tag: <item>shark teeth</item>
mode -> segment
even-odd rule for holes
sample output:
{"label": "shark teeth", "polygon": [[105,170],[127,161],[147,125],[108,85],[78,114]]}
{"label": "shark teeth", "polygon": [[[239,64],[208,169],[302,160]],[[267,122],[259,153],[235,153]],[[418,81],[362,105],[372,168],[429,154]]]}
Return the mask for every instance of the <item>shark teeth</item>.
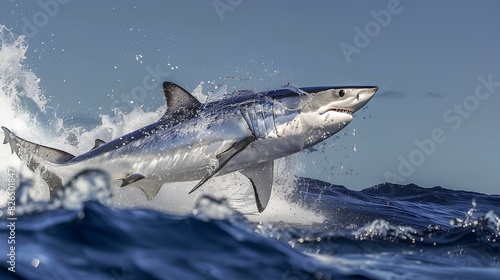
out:
{"label": "shark teeth", "polygon": [[319,111],[320,116],[321,115],[326,113],[330,111],[338,112],[340,113],[344,113],[350,115],[354,114],[352,113],[354,112],[347,109],[328,108],[326,108],[324,109]]}
{"label": "shark teeth", "polygon": [[344,113],[351,115],[353,114],[353,112],[349,110],[345,109],[334,109],[332,110],[337,112]]}

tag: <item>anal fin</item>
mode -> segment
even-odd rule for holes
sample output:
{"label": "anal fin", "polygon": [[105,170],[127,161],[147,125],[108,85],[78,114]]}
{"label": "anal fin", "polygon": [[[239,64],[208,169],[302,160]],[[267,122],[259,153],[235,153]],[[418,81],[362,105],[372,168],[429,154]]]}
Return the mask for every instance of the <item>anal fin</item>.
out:
{"label": "anal fin", "polygon": [[163,184],[156,185],[152,185],[148,184],[150,185],[141,185],[136,187],[140,189],[146,194],[147,200],[151,200],[156,196]]}
{"label": "anal fin", "polygon": [[250,136],[239,141],[234,143],[229,149],[216,156],[219,161],[218,167],[213,170],[208,172],[204,177],[189,193],[190,194],[200,187],[220,170],[236,155],[240,152],[251,143],[255,140],[255,136]]}
{"label": "anal fin", "polygon": [[[135,186],[144,192],[148,200],[151,200],[156,196],[163,184],[156,185],[150,184],[143,184]],[[126,177],[121,179],[119,179],[123,181],[120,187],[124,187],[131,184],[139,181],[145,178],[146,177],[141,174],[137,173],[133,173]]]}
{"label": "anal fin", "polygon": [[257,206],[259,213],[263,212],[267,205],[270,199],[272,189],[273,181],[273,177],[274,165],[273,161],[262,163],[254,167],[249,169],[239,171],[248,178],[251,182],[254,190],[255,198]]}

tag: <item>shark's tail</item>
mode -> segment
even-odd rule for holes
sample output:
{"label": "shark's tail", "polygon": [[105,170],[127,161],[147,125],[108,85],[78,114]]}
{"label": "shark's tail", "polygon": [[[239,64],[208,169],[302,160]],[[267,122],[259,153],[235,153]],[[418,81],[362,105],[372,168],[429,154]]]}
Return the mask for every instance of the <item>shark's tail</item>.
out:
{"label": "shark's tail", "polygon": [[39,172],[41,176],[47,183],[49,187],[51,197],[53,197],[58,188],[62,187],[62,179],[55,174],[49,171],[46,167],[47,162],[54,164],[62,164],[75,157],[67,152],[30,142],[19,137],[18,137],[7,128],[2,126],[1,128],[4,132],[5,137],[3,143],[10,145],[12,153],[16,153],[21,160],[26,164],[28,168],[34,172]]}

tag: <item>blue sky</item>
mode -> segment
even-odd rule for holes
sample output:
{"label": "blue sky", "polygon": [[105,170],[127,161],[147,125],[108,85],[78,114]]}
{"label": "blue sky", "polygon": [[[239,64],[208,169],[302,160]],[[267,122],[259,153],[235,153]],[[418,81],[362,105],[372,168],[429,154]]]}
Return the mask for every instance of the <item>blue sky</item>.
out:
{"label": "blue sky", "polygon": [[[299,86],[330,85],[378,85],[379,93],[336,140],[328,140],[320,152],[305,154],[302,159],[310,162],[306,175],[357,189],[384,182],[389,178],[405,183],[413,182],[425,186],[440,185],[451,188],[500,194],[500,150],[497,146],[500,141],[499,111],[500,99],[500,38],[498,34],[500,1],[317,1],[313,3],[304,1],[106,1],[42,0],[2,2],[0,12],[0,22],[18,35],[26,34],[29,47],[25,63],[41,80],[40,84],[60,116],[67,118],[97,119],[100,114],[109,114],[112,107],[122,106],[124,110],[131,109],[125,102],[134,100],[152,111],[164,102],[158,86],[151,82],[145,86],[144,78],[155,74],[192,90],[202,81],[220,84],[225,77],[237,77],[227,82],[233,87],[242,87],[258,90],[269,90],[291,82]],[[205,84],[204,91],[213,90],[213,85]],[[345,45],[353,52],[345,55]],[[134,99],[133,92],[144,94]]]}

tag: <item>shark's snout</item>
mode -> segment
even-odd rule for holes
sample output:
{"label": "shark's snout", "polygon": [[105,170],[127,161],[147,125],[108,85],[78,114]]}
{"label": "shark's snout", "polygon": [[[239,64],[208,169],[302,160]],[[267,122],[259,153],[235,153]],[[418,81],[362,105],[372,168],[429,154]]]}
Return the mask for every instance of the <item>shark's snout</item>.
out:
{"label": "shark's snout", "polygon": [[374,87],[367,87],[360,89],[356,96],[356,102],[352,104],[349,108],[345,108],[353,112],[357,111],[367,104],[370,100],[375,94],[377,92],[378,88],[377,86],[372,86]]}

